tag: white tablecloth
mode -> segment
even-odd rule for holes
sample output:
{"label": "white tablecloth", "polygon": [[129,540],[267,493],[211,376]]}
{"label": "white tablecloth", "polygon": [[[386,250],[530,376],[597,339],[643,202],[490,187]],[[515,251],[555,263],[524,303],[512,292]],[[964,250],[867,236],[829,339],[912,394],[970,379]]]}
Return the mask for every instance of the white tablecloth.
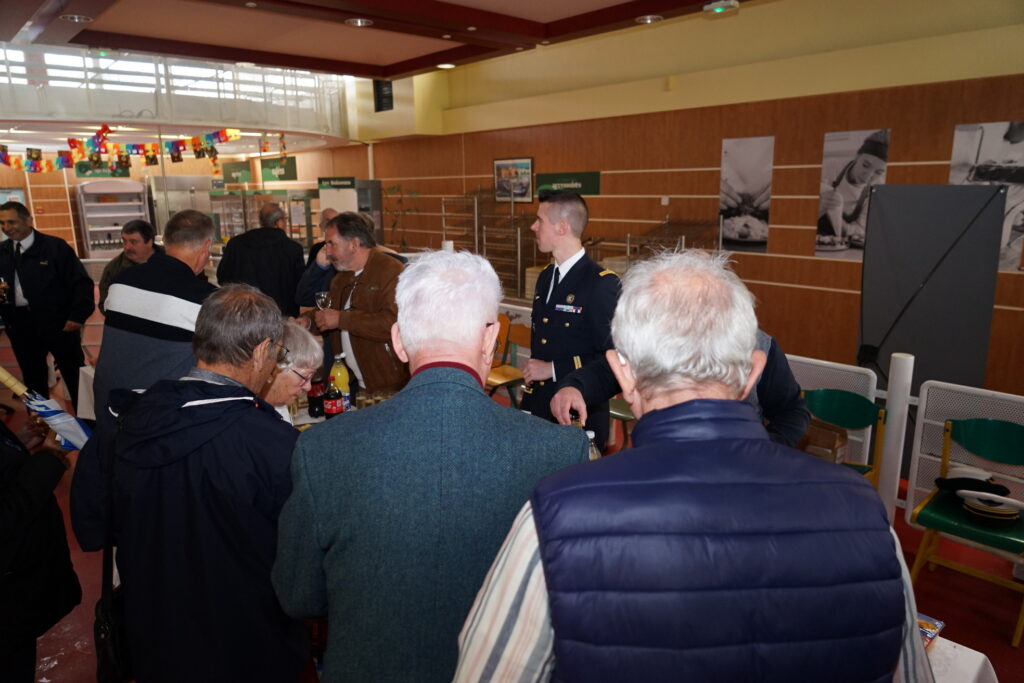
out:
{"label": "white tablecloth", "polygon": [[943,638],[939,636],[927,651],[936,683],[999,683],[996,674],[989,659],[982,653]]}
{"label": "white tablecloth", "polygon": [[77,415],[79,418],[95,420],[95,410],[93,396],[93,387],[95,371],[94,367],[89,365],[85,365],[79,368],[79,392],[78,403],[76,407]]}

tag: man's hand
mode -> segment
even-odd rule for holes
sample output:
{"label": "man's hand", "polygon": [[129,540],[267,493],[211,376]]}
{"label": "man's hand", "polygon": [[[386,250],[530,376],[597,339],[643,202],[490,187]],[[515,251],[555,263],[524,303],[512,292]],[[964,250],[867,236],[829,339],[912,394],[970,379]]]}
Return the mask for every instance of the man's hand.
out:
{"label": "man's hand", "polygon": [[74,332],[80,330],[82,327],[83,324],[69,320],[63,326],[63,332]]}
{"label": "man's hand", "polygon": [[316,256],[315,261],[320,268],[326,269],[331,263],[330,259],[327,253],[326,245],[318,251]]}
{"label": "man's hand", "polygon": [[563,387],[553,397],[550,404],[551,412],[560,425],[569,425],[573,421],[569,411],[574,411],[578,414],[580,422],[585,423],[588,416],[583,394],[576,387]]}
{"label": "man's hand", "polygon": [[340,321],[340,311],[332,309],[326,310],[318,310],[314,315],[314,319],[317,326],[321,331],[337,329]]}
{"label": "man's hand", "polygon": [[524,380],[527,385],[537,381],[550,380],[553,375],[553,370],[552,363],[531,358],[528,361],[524,371]]}

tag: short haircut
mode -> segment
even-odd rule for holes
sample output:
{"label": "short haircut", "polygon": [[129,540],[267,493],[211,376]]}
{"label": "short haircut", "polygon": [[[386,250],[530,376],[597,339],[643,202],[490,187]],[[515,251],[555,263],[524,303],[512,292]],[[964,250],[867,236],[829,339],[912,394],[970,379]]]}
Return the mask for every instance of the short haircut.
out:
{"label": "short haircut", "polygon": [[276,227],[277,222],[285,218],[285,212],[276,202],[267,202],[262,205],[259,211],[259,223],[260,227]]}
{"label": "short haircut", "polygon": [[313,336],[306,328],[292,321],[286,321],[284,325],[282,340],[284,348],[283,357],[279,365],[284,369],[295,367],[314,369],[320,368],[324,362],[323,347],[320,340]]}
{"label": "short haircut", "polygon": [[579,194],[566,190],[541,190],[538,194],[538,202],[549,204],[549,219],[553,222],[564,220],[568,223],[574,236],[581,237],[589,219],[588,209],[584,200]]}
{"label": "short haircut", "polygon": [[137,219],[124,224],[121,230],[122,234],[139,234],[145,243],[149,243],[154,239],[155,233],[153,226],[148,221]]}
{"label": "short haircut", "polygon": [[408,353],[413,354],[423,349],[439,346],[466,348],[478,340],[486,325],[496,321],[502,290],[498,277],[490,263],[482,257],[465,251],[459,252],[434,251],[425,253],[412,259],[400,276],[396,290],[397,316],[402,342]]}
{"label": "short haircut", "polygon": [[752,366],[751,356],[755,348],[757,326],[753,296],[728,265],[728,255],[720,253],[713,256],[697,250],[667,252],[633,265],[626,273],[612,324],[614,347],[630,364],[642,396],[716,381],[739,393],[744,386]]}
{"label": "short haircut", "polygon": [[8,201],[0,205],[0,210],[4,211],[8,211],[12,210],[16,212],[19,217],[23,220],[27,220],[31,217],[31,213],[25,205],[16,201]]}
{"label": "short haircut", "polygon": [[255,348],[266,338],[276,343],[282,337],[284,320],[275,301],[248,284],[229,284],[212,293],[204,302],[197,317],[192,345],[196,359],[209,364],[228,364],[239,368],[251,359]]}
{"label": "short haircut", "polygon": [[186,246],[197,249],[205,240],[212,240],[214,229],[213,220],[207,215],[194,209],[187,209],[178,212],[171,217],[166,225],[164,233],[164,244],[171,246]]}
{"label": "short haircut", "polygon": [[330,220],[327,227],[335,229],[340,237],[347,240],[357,239],[360,245],[366,248],[373,248],[376,244],[371,228],[360,214],[352,212],[343,212]]}
{"label": "short haircut", "polygon": [[323,230],[327,225],[334,217],[338,215],[338,211],[332,208],[323,208],[320,213],[320,218],[319,225]]}

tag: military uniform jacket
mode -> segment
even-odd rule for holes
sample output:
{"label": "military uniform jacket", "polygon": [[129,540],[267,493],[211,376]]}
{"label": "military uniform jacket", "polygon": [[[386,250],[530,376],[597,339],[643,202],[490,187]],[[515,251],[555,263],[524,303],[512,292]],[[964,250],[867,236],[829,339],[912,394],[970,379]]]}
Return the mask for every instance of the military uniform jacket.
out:
{"label": "military uniform jacket", "polygon": [[[545,301],[555,270],[554,264],[544,269],[538,277],[532,311],[531,358],[554,363],[555,380],[537,382],[524,390],[523,409],[545,419],[551,419],[550,401],[558,387],[558,383],[574,371],[601,358],[606,350],[613,348],[610,330],[611,321],[620,291],[619,278],[612,270],[605,270],[585,254],[559,282],[549,300]],[[592,413],[587,422],[587,429],[594,428],[603,444],[602,434],[607,434],[607,400],[596,406],[588,406],[588,411]],[[604,413],[603,424],[595,413]]]}
{"label": "military uniform jacket", "polygon": [[[54,236],[35,231],[35,241],[22,255],[22,263],[19,273],[22,290],[37,324],[52,330],[60,330],[68,320],[84,324],[94,309],[93,282],[75,253],[65,241]],[[0,273],[8,284],[8,304],[0,307],[0,312],[9,326],[7,318],[13,311],[15,300],[15,271],[14,240],[7,240],[0,245]]]}

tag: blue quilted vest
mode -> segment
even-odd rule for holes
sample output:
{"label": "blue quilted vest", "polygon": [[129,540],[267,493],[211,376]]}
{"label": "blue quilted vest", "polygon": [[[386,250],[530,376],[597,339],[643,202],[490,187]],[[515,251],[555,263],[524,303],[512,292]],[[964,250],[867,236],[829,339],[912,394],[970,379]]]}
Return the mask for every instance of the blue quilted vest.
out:
{"label": "blue quilted vest", "polygon": [[901,573],[883,506],[871,486],[857,473],[771,442],[750,403],[698,399],[645,415],[633,430],[635,448],[606,459],[556,472],[538,484],[532,499],[555,636],[556,681],[592,683],[598,681],[649,683],[659,681],[716,682],[890,682],[900,653],[905,615]]}

